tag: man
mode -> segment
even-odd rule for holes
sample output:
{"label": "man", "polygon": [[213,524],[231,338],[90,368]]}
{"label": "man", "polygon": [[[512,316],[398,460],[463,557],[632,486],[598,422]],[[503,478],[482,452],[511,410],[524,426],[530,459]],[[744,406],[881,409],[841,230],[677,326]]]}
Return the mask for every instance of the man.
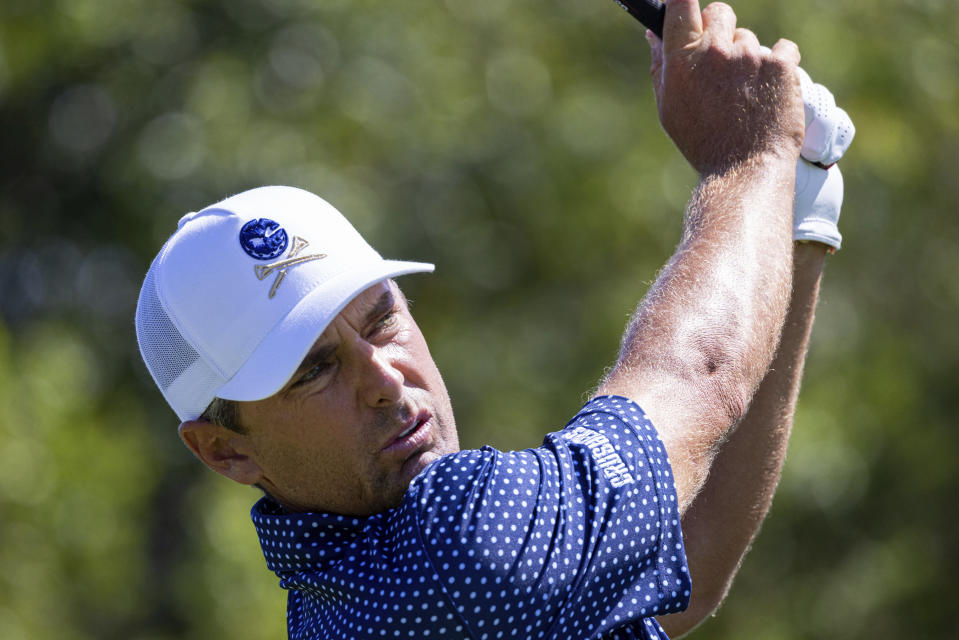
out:
{"label": "man", "polygon": [[797,159],[805,148],[797,46],[785,40],[763,51],[752,33],[736,28],[732,9],[717,2],[701,12],[697,0],[670,1],[662,41],[650,34],[654,86],[662,124],[701,177],[686,213],[682,242],[640,305],[623,338],[620,357],[594,396],[564,430],[547,435],[542,448],[520,452],[460,451],[449,395],[394,277],[433,269],[431,265],[383,260],[331,206],[308,192],[286,187],[255,188],[184,218],[149,270],[137,310],[138,340],[152,375],[181,419],[180,437],[198,458],[218,473],[266,492],[252,510],[266,560],[289,593],[288,629],[291,638],[437,637],[442,638],[660,638],[688,631],[718,606],[766,512],[780,474],[825,254],[840,244],[836,222],[842,193],[837,170],[815,170]]}

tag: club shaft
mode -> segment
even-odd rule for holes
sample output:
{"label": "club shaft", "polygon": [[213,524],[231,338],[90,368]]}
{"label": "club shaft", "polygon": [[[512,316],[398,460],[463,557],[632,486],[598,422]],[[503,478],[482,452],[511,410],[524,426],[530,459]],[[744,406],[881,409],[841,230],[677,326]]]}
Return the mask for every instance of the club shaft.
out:
{"label": "club shaft", "polygon": [[662,34],[665,11],[665,5],[658,0],[615,0],[618,4],[641,23],[661,38]]}

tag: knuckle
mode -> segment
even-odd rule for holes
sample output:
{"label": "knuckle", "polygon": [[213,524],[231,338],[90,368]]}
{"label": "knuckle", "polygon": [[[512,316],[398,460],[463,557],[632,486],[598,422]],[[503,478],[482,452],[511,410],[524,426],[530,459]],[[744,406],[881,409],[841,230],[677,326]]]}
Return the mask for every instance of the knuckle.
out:
{"label": "knuckle", "polygon": [[734,16],[734,11],[730,4],[720,1],[710,3],[704,11],[714,12],[722,14],[733,14]]}
{"label": "knuckle", "polygon": [[774,57],[784,57],[799,58],[799,47],[795,42],[785,39],[779,39],[776,43],[773,51]]}
{"label": "knuckle", "polygon": [[714,2],[706,7],[702,13],[707,31],[711,29],[724,30],[729,30],[736,24],[737,18],[733,8],[729,5],[723,2]]}
{"label": "knuckle", "polygon": [[744,46],[754,49],[758,52],[760,47],[758,38],[751,30],[744,28],[737,28],[734,36],[736,41],[740,42]]}

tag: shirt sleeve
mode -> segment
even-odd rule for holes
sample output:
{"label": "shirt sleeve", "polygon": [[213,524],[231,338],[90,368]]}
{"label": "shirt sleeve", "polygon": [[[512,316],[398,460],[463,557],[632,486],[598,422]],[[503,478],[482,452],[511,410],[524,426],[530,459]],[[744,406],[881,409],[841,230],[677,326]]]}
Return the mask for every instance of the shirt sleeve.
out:
{"label": "shirt sleeve", "polygon": [[690,586],[671,471],[661,440],[641,409],[627,398],[608,396],[592,399],[563,430],[548,435],[540,448],[505,453],[488,447],[447,456],[434,463],[414,481],[406,500],[414,507],[419,539],[446,593],[474,637],[587,638],[634,626],[638,637],[648,637],[649,617],[683,610],[688,605]]}

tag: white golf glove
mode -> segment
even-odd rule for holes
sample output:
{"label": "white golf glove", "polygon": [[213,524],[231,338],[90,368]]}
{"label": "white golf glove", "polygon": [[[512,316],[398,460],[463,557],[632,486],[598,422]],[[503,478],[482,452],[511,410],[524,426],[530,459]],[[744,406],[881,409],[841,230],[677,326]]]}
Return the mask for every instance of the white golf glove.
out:
{"label": "white golf glove", "polygon": [[841,246],[842,237],[837,226],[843,199],[843,178],[838,166],[834,164],[828,170],[815,165],[800,157],[797,163],[794,199],[794,212],[793,239],[799,241],[813,241],[825,244],[837,251]]}
{"label": "white golf glove", "polygon": [[804,69],[798,68],[804,105],[806,127],[801,156],[813,164],[817,163],[827,167],[837,162],[849,147],[855,134],[855,128],[848,114],[836,105],[835,99],[829,90],[821,84],[814,83]]}
{"label": "white golf glove", "polygon": [[837,227],[843,198],[843,180],[839,167],[835,164],[849,147],[855,134],[855,128],[847,113],[837,106],[831,92],[822,85],[814,83],[805,71],[799,67],[799,72],[805,111],[806,130],[801,155],[797,165],[794,199],[794,240],[819,242],[830,246],[835,250],[840,249],[842,237]]}

